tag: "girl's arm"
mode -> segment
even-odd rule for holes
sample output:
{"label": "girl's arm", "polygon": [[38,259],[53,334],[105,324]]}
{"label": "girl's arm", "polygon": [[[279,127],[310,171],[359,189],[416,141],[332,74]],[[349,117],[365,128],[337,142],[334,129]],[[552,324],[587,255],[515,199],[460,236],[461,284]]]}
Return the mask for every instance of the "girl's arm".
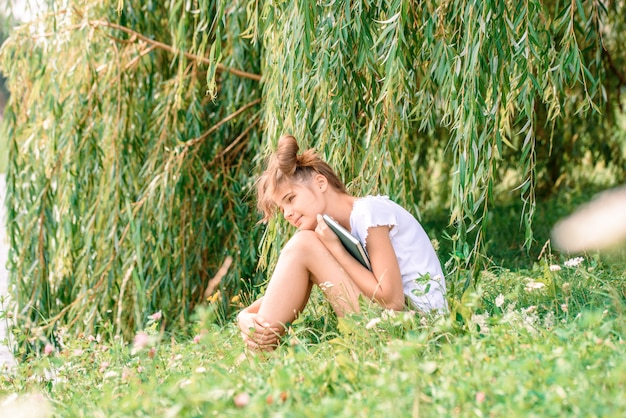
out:
{"label": "girl's arm", "polygon": [[404,297],[401,274],[396,255],[389,237],[390,226],[380,226],[368,228],[367,247],[372,268],[372,272],[364,267],[353,257],[347,251],[336,236],[320,217],[318,221],[318,233],[326,246],[359,288],[366,296],[377,301],[384,307],[389,309],[400,310],[404,309]]}
{"label": "girl's arm", "polygon": [[262,302],[263,297],[261,297],[255,301],[247,307],[242,310],[238,315],[238,316],[245,313],[249,313],[254,314],[258,313],[260,307]]}

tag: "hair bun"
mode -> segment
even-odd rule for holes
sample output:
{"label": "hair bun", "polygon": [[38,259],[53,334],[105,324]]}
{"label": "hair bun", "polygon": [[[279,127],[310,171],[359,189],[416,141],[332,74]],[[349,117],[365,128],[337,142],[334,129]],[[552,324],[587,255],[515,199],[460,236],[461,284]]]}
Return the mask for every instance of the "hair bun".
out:
{"label": "hair bun", "polygon": [[279,170],[288,175],[293,175],[295,172],[298,165],[299,157],[298,155],[299,147],[296,140],[292,135],[287,134],[281,136],[278,142],[278,147],[275,155]]}

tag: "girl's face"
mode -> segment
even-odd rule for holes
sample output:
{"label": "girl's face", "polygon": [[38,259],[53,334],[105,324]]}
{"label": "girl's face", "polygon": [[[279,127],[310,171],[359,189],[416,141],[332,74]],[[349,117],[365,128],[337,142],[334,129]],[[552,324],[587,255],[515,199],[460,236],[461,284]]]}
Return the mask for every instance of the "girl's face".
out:
{"label": "girl's face", "polygon": [[286,220],[300,230],[314,230],[317,225],[317,215],[325,213],[326,203],[323,191],[327,186],[324,176],[322,181],[316,181],[317,177],[305,182],[298,182],[288,183],[279,188],[274,196],[274,200]]}

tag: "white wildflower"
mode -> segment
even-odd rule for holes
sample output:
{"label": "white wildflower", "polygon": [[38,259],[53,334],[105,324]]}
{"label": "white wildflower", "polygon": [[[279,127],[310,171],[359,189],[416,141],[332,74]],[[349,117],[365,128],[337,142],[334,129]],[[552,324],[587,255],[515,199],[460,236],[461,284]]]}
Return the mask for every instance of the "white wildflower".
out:
{"label": "white wildflower", "polygon": [[415,311],[411,310],[407,311],[403,311],[402,314],[402,320],[405,322],[409,322],[415,319],[416,314]]}
{"label": "white wildflower", "polygon": [[331,282],[328,281],[320,284],[319,285],[320,289],[324,292],[328,291],[330,289],[334,286]]}
{"label": "white wildflower", "polygon": [[490,313],[486,312],[482,314],[476,314],[474,313],[471,318],[471,322],[477,325],[479,329],[478,330],[480,333],[485,334],[489,333],[489,328],[487,324],[488,318],[489,318],[489,314]]}
{"label": "white wildflower", "polygon": [[536,289],[541,289],[545,287],[545,284],[541,282],[537,282],[533,280],[530,280],[527,284],[526,282],[525,290],[529,292],[531,292]]}
{"label": "white wildflower", "polygon": [[106,379],[116,377],[118,376],[118,373],[115,371],[114,371],[110,370],[112,371],[108,371],[103,375],[103,379]]}
{"label": "white wildflower", "polygon": [[392,318],[395,318],[397,314],[396,311],[395,311],[391,309],[386,309],[382,312],[381,317],[381,319],[384,320],[388,320]]}
{"label": "white wildflower", "polygon": [[554,272],[558,271],[562,270],[561,269],[560,265],[556,264],[554,264],[549,266],[550,271]]}
{"label": "white wildflower", "polygon": [[538,317],[536,312],[537,308],[536,306],[531,306],[524,309],[524,308],[520,309],[521,313],[522,323],[523,327],[528,331],[534,334],[537,330],[535,325],[538,321]]}
{"label": "white wildflower", "polygon": [[567,267],[576,267],[585,260],[584,259],[583,257],[576,257],[565,261],[564,264]]}
{"label": "white wildflower", "polygon": [[527,308],[522,308],[522,313],[528,315],[534,313],[537,309],[537,307],[533,305],[532,305]]}
{"label": "white wildflower", "polygon": [[377,324],[381,322],[381,318],[373,318],[367,323],[365,327],[366,329],[370,329],[374,328]]}
{"label": "white wildflower", "polygon": [[504,295],[500,293],[496,298],[495,302],[496,306],[496,307],[501,308],[503,305],[505,300]]}
{"label": "white wildflower", "polygon": [[550,311],[545,315],[544,320],[544,325],[547,329],[551,329],[554,325],[555,324],[555,320],[554,313],[551,311]]}

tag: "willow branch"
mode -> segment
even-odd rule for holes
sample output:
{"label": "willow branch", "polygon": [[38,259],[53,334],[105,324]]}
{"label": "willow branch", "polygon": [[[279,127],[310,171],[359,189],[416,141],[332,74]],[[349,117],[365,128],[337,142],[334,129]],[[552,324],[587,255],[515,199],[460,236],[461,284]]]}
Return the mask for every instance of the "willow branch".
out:
{"label": "willow branch", "polygon": [[257,99],[243,106],[223,119],[221,120],[210,128],[200,136],[185,142],[185,147],[188,148],[193,146],[207,138],[210,134],[214,132],[226,123],[236,117],[243,112],[251,107],[260,103],[262,99]]}
{"label": "willow branch", "polygon": [[[178,54],[182,52],[184,56],[188,59],[200,62],[209,65],[213,63],[207,58],[187,52],[178,50],[178,49],[172,46],[149,38],[129,28],[104,20],[96,20],[94,21],[89,21],[89,25],[96,28],[103,26],[122,31],[137,39],[140,39],[145,42],[160,49],[167,51],[173,54]],[[217,70],[230,73],[241,77],[259,81],[261,80],[261,75],[247,72],[226,66],[220,63],[216,63]]]}
{"label": "willow branch", "polygon": [[261,118],[257,117],[250,124],[242,133],[210,161],[204,168],[207,168],[213,165],[218,161],[223,158],[249,133],[252,128],[259,124]]}

